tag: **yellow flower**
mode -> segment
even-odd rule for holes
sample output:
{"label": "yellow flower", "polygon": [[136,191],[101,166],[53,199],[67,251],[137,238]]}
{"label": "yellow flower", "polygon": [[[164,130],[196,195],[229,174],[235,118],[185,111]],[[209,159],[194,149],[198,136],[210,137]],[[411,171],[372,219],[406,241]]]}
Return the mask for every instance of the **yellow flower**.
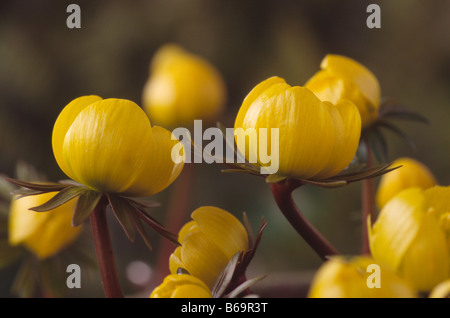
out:
{"label": "yellow flower", "polygon": [[418,187],[425,189],[433,186],[437,184],[435,177],[425,165],[414,159],[405,157],[395,160],[392,164],[393,167],[401,166],[401,167],[382,176],[379,185],[376,198],[378,207],[381,209],[390,199],[403,190],[412,187]]}
{"label": "yellow flower", "polygon": [[[353,102],[341,100],[334,105],[329,102],[322,102],[308,88],[297,86],[292,87],[286,83],[284,79],[277,77],[271,77],[260,83],[246,96],[235,120],[235,130],[242,129],[246,131],[253,128],[259,138],[265,139],[266,137],[260,135],[262,131],[266,131],[268,144],[271,142],[271,132],[273,128],[278,129],[279,137],[279,165],[277,175],[288,177],[296,177],[306,179],[324,179],[335,175],[347,167],[353,158],[358,146],[361,128],[360,116]],[[260,150],[256,150],[261,141],[241,143],[236,139],[238,148],[251,163],[250,154],[258,154],[258,164],[263,167],[265,162],[260,159]],[[271,144],[267,149],[273,149]]]}
{"label": "yellow flower", "polygon": [[357,106],[361,116],[362,124],[362,128],[367,127],[377,118],[380,104],[380,86],[377,79],[371,71],[353,59],[343,56],[329,54],[325,56],[321,63],[321,70],[308,80],[305,86],[315,93],[321,100],[329,101],[334,104],[341,100],[350,100]]}
{"label": "yellow flower", "polygon": [[171,255],[169,261],[170,273],[175,274],[179,268],[186,269],[191,275],[200,278],[210,289],[221,272],[233,256],[238,252],[243,252],[247,251],[249,245],[247,232],[238,219],[228,212],[219,208],[210,206],[197,208],[191,215],[193,220],[185,224],[179,232],[178,239],[181,245]]}
{"label": "yellow flower", "polygon": [[50,199],[56,194],[51,192],[42,194],[25,197],[12,201],[10,209],[9,226],[9,243],[14,246],[21,244],[25,246],[41,259],[45,259],[52,256],[72,243],[81,234],[82,226],[72,227],[71,222],[76,203],[76,198],[53,210],[45,212],[35,212],[28,209],[44,203]]}
{"label": "yellow flower", "polygon": [[170,128],[174,128],[179,126],[188,127],[192,126],[195,119],[200,119],[207,123],[216,123],[224,108],[226,96],[226,87],[221,75],[213,65],[201,57],[188,52],[176,44],[166,44],[157,51],[151,63],[150,75],[145,85],[143,93],[143,105],[151,120],[160,125]]}
{"label": "yellow flower", "polygon": [[146,196],[159,192],[171,184],[181,172],[183,166],[183,162],[176,164],[171,160],[171,149],[179,141],[171,140],[172,133],[165,129],[157,126],[152,127],[146,114],[139,106],[130,101],[122,99],[103,99],[97,96],[83,96],[72,101],[61,112],[54,126],[52,140],[54,154],[58,164],[65,174],[74,180],[100,192],[107,193],[118,193],[129,196]]}
{"label": "yellow flower", "polygon": [[358,256],[348,260],[343,257],[334,257],[323,264],[314,276],[308,295],[309,298],[411,298],[416,297],[416,293],[410,285],[399,277],[392,271],[388,268],[381,266],[369,257],[363,256]]}
{"label": "yellow flower", "polygon": [[161,285],[157,286],[151,293],[150,298],[212,298],[212,295],[208,287],[199,279],[191,275],[185,274],[169,274],[164,280]]}
{"label": "yellow flower", "polygon": [[372,228],[369,227],[369,239],[371,252],[374,259],[388,265],[402,277],[410,281],[417,290],[430,291],[435,285],[449,277],[450,269],[450,243],[449,239],[450,229],[449,223],[450,215],[450,187],[443,187],[437,186],[424,190],[417,188],[410,188],[401,192],[393,198],[384,206]]}

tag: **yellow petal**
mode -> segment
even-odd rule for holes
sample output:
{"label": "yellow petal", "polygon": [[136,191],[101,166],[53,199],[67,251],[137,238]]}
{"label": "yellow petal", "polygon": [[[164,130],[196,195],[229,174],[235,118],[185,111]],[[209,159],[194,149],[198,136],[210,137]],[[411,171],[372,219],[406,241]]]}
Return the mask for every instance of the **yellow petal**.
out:
{"label": "yellow petal", "polygon": [[191,285],[184,285],[177,287],[171,297],[172,298],[212,298],[211,292],[210,292],[208,288],[203,286],[193,284]]}
{"label": "yellow petal", "polygon": [[186,265],[182,262],[181,257],[181,246],[178,246],[172,254],[170,255],[169,260],[169,269],[172,274],[177,274],[179,268],[187,270],[186,267]]}
{"label": "yellow petal", "polygon": [[374,75],[364,66],[354,60],[344,56],[334,55],[327,55],[322,61],[321,66],[322,70],[319,71],[306,82],[305,87],[309,88],[317,97],[323,101],[328,101],[334,104],[341,100],[350,100],[356,105],[360,113],[362,127],[365,128],[377,118],[380,104],[380,89],[378,81]]}
{"label": "yellow petal", "polygon": [[52,145],[55,158],[59,166],[63,171],[67,175],[72,177],[71,172],[68,168],[64,159],[63,146],[64,142],[67,132],[75,119],[84,108],[102,99],[99,96],[92,95],[90,96],[85,96],[77,98],[72,101],[62,110],[57,119],[54,126],[52,136]]}
{"label": "yellow petal", "polygon": [[258,97],[265,91],[270,87],[274,85],[279,84],[285,83],[285,80],[279,77],[274,76],[267,79],[256,85],[245,98],[239,110],[235,120],[235,128],[243,127],[243,123],[246,116],[247,116],[247,112],[249,108]]}
{"label": "yellow petal", "polygon": [[424,204],[424,199],[420,189],[416,188],[411,188],[403,191],[387,203],[381,211],[374,225],[369,231],[369,237],[371,252],[375,260],[383,263],[389,266],[394,270],[398,269],[404,256],[417,234],[420,228],[420,221],[422,220]]}
{"label": "yellow petal", "polygon": [[192,220],[192,221],[187,222],[180,230],[178,234],[178,241],[181,242],[183,241],[185,236],[189,233],[196,231],[200,231],[200,230],[196,221]]}
{"label": "yellow petal", "polygon": [[322,170],[315,178],[322,179],[336,175],[348,166],[353,159],[359,144],[361,128],[361,117],[359,112],[355,105],[350,100],[340,100],[335,106],[328,103],[330,113],[332,114],[335,124],[337,139],[329,160]]}
{"label": "yellow petal", "polygon": [[183,244],[185,236],[191,233],[200,231],[200,230],[196,222],[192,220],[192,221],[187,222],[180,230],[178,236],[178,242],[181,242],[182,246],[178,246],[172,254],[170,255],[169,260],[169,268],[171,273],[176,274],[179,268],[182,268],[187,270],[186,266],[183,262],[182,260],[181,251],[184,247],[185,244]]}
{"label": "yellow petal", "polygon": [[423,214],[420,223],[420,229],[404,255],[401,263],[399,269],[401,276],[410,281],[417,290],[425,291],[429,291],[439,283],[449,277],[449,255],[444,232],[440,231],[438,221],[432,216],[427,214]]}
{"label": "yellow petal", "polygon": [[248,251],[248,235],[243,225],[236,217],[224,210],[213,206],[205,206],[194,211],[191,216],[196,222],[200,231],[202,232],[223,251],[227,258],[230,259],[239,251]]}
{"label": "yellow petal", "polygon": [[137,177],[129,188],[124,191],[127,194],[131,196],[146,196],[155,194],[165,189],[178,177],[182,170],[184,165],[184,161],[177,163],[173,162],[171,155],[173,147],[180,142],[174,138],[170,131],[158,126],[154,126],[152,129],[151,156],[143,163],[144,166],[141,172]]}
{"label": "yellow petal", "polygon": [[151,155],[152,145],[152,130],[148,118],[140,107],[131,101],[118,99],[106,99],[94,103],[84,108],[73,121],[65,136],[63,147],[64,161],[68,171],[68,175],[75,180],[101,192],[121,192],[131,187],[142,171]]}
{"label": "yellow petal", "polygon": [[162,283],[151,292],[150,298],[210,298],[212,297],[211,293],[209,289],[202,281],[195,277],[191,275],[183,274],[171,274],[166,277]]}
{"label": "yellow petal", "polygon": [[376,196],[377,205],[381,209],[390,199],[403,190],[412,187],[419,187],[423,189],[429,188],[437,184],[436,180],[432,173],[424,164],[412,158],[402,157],[404,158],[399,158],[392,163],[392,167],[401,167],[384,175],[381,177]]}
{"label": "yellow petal", "polygon": [[57,193],[46,193],[44,194],[24,197],[11,202],[11,212],[9,222],[9,241],[11,245],[23,244],[40,258],[43,259],[50,257],[73,242],[81,233],[82,227],[72,227],[71,222],[76,202],[76,198],[53,210],[45,212],[35,212],[28,209],[43,204],[52,198]]}
{"label": "yellow petal", "polygon": [[368,68],[352,59],[344,56],[330,54],[325,56],[321,63],[321,68],[350,79],[355,82],[358,87],[368,100],[374,105],[380,105],[380,86],[376,77]]}
{"label": "yellow petal", "polygon": [[352,101],[357,107],[360,114],[363,128],[372,123],[377,116],[379,110],[373,106],[361,92],[358,88],[355,83],[350,80],[331,73],[327,70],[321,70],[315,74],[312,78],[308,80],[305,86],[309,89],[321,100],[330,102],[334,104],[338,103],[339,101],[346,100]]}
{"label": "yellow petal", "polygon": [[315,274],[308,294],[308,298],[339,298],[362,297],[364,296],[365,289],[363,278],[361,274],[351,266],[344,261],[340,261],[339,259],[333,259],[324,263]]}
{"label": "yellow petal", "polygon": [[219,274],[229,261],[225,254],[222,251],[220,247],[213,242],[203,233],[199,231],[195,231],[186,235],[181,243],[182,247],[180,251],[180,258],[185,267],[184,268],[192,275],[201,279],[207,286],[212,287]]}
{"label": "yellow petal", "polygon": [[425,200],[425,206],[428,207],[427,212],[435,216],[437,220],[441,220],[441,217],[449,212],[450,212],[450,186],[435,186],[427,188],[424,192]]}

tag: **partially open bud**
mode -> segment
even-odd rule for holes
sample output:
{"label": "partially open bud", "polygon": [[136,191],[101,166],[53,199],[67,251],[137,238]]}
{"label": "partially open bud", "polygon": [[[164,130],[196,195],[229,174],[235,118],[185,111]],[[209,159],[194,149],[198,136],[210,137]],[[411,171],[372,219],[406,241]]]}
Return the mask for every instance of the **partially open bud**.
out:
{"label": "partially open bud", "polygon": [[330,102],[335,104],[342,100],[351,100],[357,107],[361,115],[362,129],[368,126],[377,119],[380,103],[380,86],[377,79],[373,73],[363,65],[352,59],[344,56],[330,54],[325,56],[321,63],[321,69],[304,85],[317,95],[321,100]]}
{"label": "partially open bud", "polygon": [[[275,157],[279,161],[277,174],[284,177],[318,180],[329,178],[337,174],[347,167],[355,155],[359,142],[361,131],[361,120],[356,106],[348,100],[339,101],[335,104],[318,99],[308,88],[297,86],[291,86],[279,77],[270,77],[254,87],[243,101],[235,121],[235,131],[254,132],[255,138],[250,134],[243,142],[236,134],[236,141],[238,149],[246,157],[249,162],[256,162],[261,166],[269,165],[261,158],[268,148],[279,152]],[[278,133],[278,138],[273,138],[272,130]],[[261,152],[262,145],[267,145],[265,150]],[[272,147],[275,142],[278,147]]]}
{"label": "partially open bud", "polygon": [[247,232],[241,222],[234,216],[230,213],[217,207],[207,206],[199,208],[193,212],[191,216],[194,220],[185,224],[179,232],[179,241],[181,246],[177,248],[170,257],[169,265],[171,273],[175,274],[181,268],[187,271],[192,275],[201,279],[210,289],[221,272],[235,254],[239,252],[244,252],[248,250],[249,245]]}

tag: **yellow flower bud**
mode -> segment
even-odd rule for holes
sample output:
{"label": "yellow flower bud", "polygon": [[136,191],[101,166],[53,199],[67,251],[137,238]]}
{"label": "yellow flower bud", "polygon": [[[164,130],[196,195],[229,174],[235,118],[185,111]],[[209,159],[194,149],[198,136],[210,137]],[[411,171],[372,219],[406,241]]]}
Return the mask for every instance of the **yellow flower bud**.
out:
{"label": "yellow flower bud", "polygon": [[212,295],[208,287],[199,279],[191,275],[183,274],[169,274],[164,280],[161,285],[157,286],[152,292],[149,298],[212,298]]}
{"label": "yellow flower bud", "polygon": [[371,71],[356,61],[347,57],[343,56],[329,54],[325,56],[321,63],[321,70],[308,80],[305,86],[315,93],[321,100],[328,101],[334,104],[341,100],[350,100],[357,106],[361,116],[362,128],[367,127],[377,118],[380,104],[380,86],[377,79]]}
{"label": "yellow flower bud", "polygon": [[425,165],[414,159],[404,157],[406,158],[399,158],[392,163],[392,167],[402,166],[401,167],[382,176],[378,188],[376,198],[378,207],[381,209],[390,199],[403,190],[412,187],[419,187],[423,189],[429,188],[437,184],[435,177]]}
{"label": "yellow flower bud", "polygon": [[69,103],[61,112],[54,126],[52,140],[54,154],[58,164],[65,174],[74,180],[100,192],[107,193],[118,193],[129,196],[147,196],[161,191],[172,183],[179,176],[184,162],[174,163],[171,158],[171,149],[178,141],[172,139],[172,133],[161,127],[156,126],[152,127],[146,114],[140,107],[131,101],[120,99],[102,99],[97,96],[85,96],[76,99]]}
{"label": "yellow flower bud", "polygon": [[424,190],[417,188],[410,188],[401,192],[393,198],[384,206],[372,228],[369,227],[369,239],[371,252],[374,259],[387,265],[394,270],[402,277],[410,281],[417,290],[430,291],[435,285],[449,277],[450,267],[449,229],[444,227],[446,222],[440,222],[450,209],[450,187],[441,187],[437,186]]}
{"label": "yellow flower bud", "polygon": [[[278,150],[279,165],[277,175],[288,177],[294,177],[319,180],[334,176],[348,166],[355,154],[358,146],[361,129],[361,119],[356,107],[351,101],[339,101],[336,105],[319,100],[308,88],[297,86],[292,87],[286,83],[284,79],[277,77],[272,77],[260,83],[246,96],[235,120],[235,130],[253,130],[257,134],[258,142],[240,143],[236,136],[237,147],[251,163],[251,154],[257,154],[257,161],[260,166],[266,166],[265,162],[261,160],[261,141],[264,145],[267,134],[267,142],[270,146],[265,148]],[[272,129],[278,129],[279,140],[272,140],[271,135]],[[271,142],[277,142],[279,147],[272,147]]]}
{"label": "yellow flower bud", "polygon": [[219,275],[234,255],[238,252],[243,252],[247,251],[249,245],[247,232],[241,222],[234,216],[228,212],[219,208],[210,206],[197,208],[191,215],[193,220],[185,224],[179,232],[178,239],[181,245],[171,255],[169,261],[169,265],[171,273],[176,273],[179,268],[185,269],[192,275],[202,280],[210,289]]}
{"label": "yellow flower bud", "polygon": [[334,257],[323,264],[314,276],[308,295],[309,298],[411,298],[416,297],[416,293],[408,283],[400,278],[390,269],[378,264],[370,257],[358,256],[348,260],[343,257]]}
{"label": "yellow flower bud", "polygon": [[72,243],[81,234],[82,226],[72,227],[71,222],[76,203],[76,198],[70,201],[53,210],[45,212],[36,212],[29,209],[42,204],[51,199],[56,193],[51,192],[42,194],[25,197],[11,201],[9,224],[9,243],[14,246],[21,244],[25,246],[42,260],[52,256]]}
{"label": "yellow flower bud", "polygon": [[179,126],[188,127],[192,126],[195,119],[199,119],[208,124],[216,122],[224,109],[226,96],[226,87],[222,76],[214,66],[203,58],[188,52],[176,44],[166,44],[157,51],[151,63],[150,74],[143,91],[143,102],[144,108],[153,122],[168,128],[174,128]]}

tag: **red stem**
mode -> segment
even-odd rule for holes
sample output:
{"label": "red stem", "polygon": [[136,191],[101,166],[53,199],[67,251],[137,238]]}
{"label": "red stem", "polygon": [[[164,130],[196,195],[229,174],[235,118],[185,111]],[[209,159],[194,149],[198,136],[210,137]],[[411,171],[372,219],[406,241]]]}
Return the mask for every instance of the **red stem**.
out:
{"label": "red stem", "polygon": [[108,298],[123,298],[124,296],[122,291],[114,257],[108,226],[106,214],[106,204],[102,198],[90,216],[90,218],[98,263],[105,295]]}
{"label": "red stem", "polygon": [[302,184],[294,180],[287,180],[280,182],[271,184],[270,186],[275,200],[280,210],[293,227],[324,261],[331,255],[335,255],[339,254],[338,252],[323,236],[304,216],[293,200],[292,196],[292,192]]}

